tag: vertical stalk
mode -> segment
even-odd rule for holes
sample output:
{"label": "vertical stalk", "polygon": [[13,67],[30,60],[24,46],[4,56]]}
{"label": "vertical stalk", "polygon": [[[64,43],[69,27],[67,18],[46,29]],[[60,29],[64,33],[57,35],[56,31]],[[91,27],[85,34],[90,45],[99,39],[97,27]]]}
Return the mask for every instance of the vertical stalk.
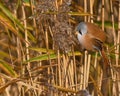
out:
{"label": "vertical stalk", "polygon": [[73,58],[73,65],[74,69],[73,73],[74,71],[74,76],[75,80],[76,90],[78,89],[77,84],[78,80],[77,82],[77,70],[75,60],[74,47],[75,46],[72,46],[72,50]]}
{"label": "vertical stalk", "polygon": [[86,68],[87,70],[88,58],[88,53],[89,52],[85,51],[85,55],[84,59],[85,57],[84,62],[84,74],[83,72],[84,76],[83,89],[87,88],[86,87],[86,76],[87,72]]}
{"label": "vertical stalk", "polygon": [[[117,42],[116,43],[117,37],[116,36],[114,24],[115,24],[114,19],[113,9],[113,5],[112,0],[110,0],[110,8],[111,12],[112,26],[112,32],[114,39],[115,53],[117,52],[116,46]],[[114,88],[116,88],[116,83],[113,83],[113,88],[112,87],[113,95],[117,94],[116,90]],[[116,79],[116,74],[114,72],[112,79],[116,80],[117,78]],[[117,57],[118,59],[117,55],[118,54],[115,55],[116,60],[115,61],[117,65]]]}
{"label": "vertical stalk", "polygon": [[[119,57],[120,51],[120,0],[119,2],[119,9],[118,22],[118,31],[117,44],[117,48],[116,53],[117,51],[116,58],[116,62],[117,68],[120,64],[118,64],[119,62],[120,55]],[[120,92],[120,82],[119,81],[117,82],[118,84],[117,83],[118,86],[118,92]],[[117,75],[117,80],[118,80],[120,79],[120,75],[118,73]],[[119,94],[118,93],[118,95],[119,95]]]}
{"label": "vertical stalk", "polygon": [[90,67],[91,57],[90,53],[88,56],[88,62],[86,70],[87,70],[86,75],[86,85],[87,87],[89,82],[87,81],[89,81],[89,77],[90,69],[89,71]]}
{"label": "vertical stalk", "polygon": [[[24,5],[22,3],[22,9],[23,17],[23,21],[25,34],[25,38],[26,44],[25,42],[26,52],[26,60],[29,60],[30,59],[29,52],[29,48],[28,50],[29,44],[28,45],[29,40],[28,39],[27,26],[26,16],[25,9]],[[28,63],[27,68],[30,78],[30,82],[31,80],[30,84],[33,85],[33,81],[31,77],[30,66],[31,68],[29,61]],[[37,94],[35,90],[34,91],[34,95],[37,96]]]}
{"label": "vertical stalk", "polygon": [[[46,29],[45,31],[45,37],[46,41],[45,39],[46,43],[45,41],[46,45],[47,53],[50,66],[50,68],[48,68],[48,74],[52,74],[50,73],[54,74],[53,71],[51,60],[50,58],[49,47],[48,35],[48,31]],[[54,75],[51,81],[51,78],[48,82],[48,83],[53,84],[55,84],[54,80],[55,82]],[[50,95],[52,96],[54,94],[53,91],[50,91]],[[46,23],[48,23],[47,21]]]}
{"label": "vertical stalk", "polygon": [[83,75],[84,71],[82,66],[81,68],[80,71],[81,69],[80,80],[80,90],[84,89],[83,88],[83,82],[84,84],[83,80],[84,82],[84,76]]}
{"label": "vertical stalk", "polygon": [[62,74],[61,70],[60,57],[60,53],[58,49],[57,54],[58,67],[57,70],[58,68],[58,79],[59,77],[58,81],[59,79],[59,84],[57,85],[62,86],[62,80],[61,82],[62,77],[61,74],[62,76],[61,72]]}
{"label": "vertical stalk", "polygon": [[95,57],[94,68],[98,67],[97,66],[97,64],[98,52],[96,52]]}
{"label": "vertical stalk", "polygon": [[116,36],[115,29],[114,25],[115,25],[114,19],[113,8],[112,0],[110,0],[110,6],[111,12],[112,24],[112,32],[114,39],[114,45],[116,45]]}
{"label": "vertical stalk", "polygon": [[[94,0],[90,0],[89,3],[90,1],[90,14],[93,15],[93,6]],[[93,16],[90,16],[90,22],[93,23]]]}
{"label": "vertical stalk", "polygon": [[[26,50],[26,59],[29,60],[30,56],[29,58],[29,49],[28,48],[29,46],[28,41],[29,43],[28,39],[27,28],[27,23],[26,19],[25,8],[23,4],[22,6],[23,18],[24,29],[25,33],[25,38],[26,44],[25,42]],[[28,62],[28,65],[30,69],[30,63]]]}
{"label": "vertical stalk", "polygon": [[[87,10],[87,0],[84,0],[84,11],[86,14]],[[84,16],[84,20],[86,23],[87,19],[87,16]]]}
{"label": "vertical stalk", "polygon": [[104,32],[104,0],[102,0],[102,29]]}
{"label": "vertical stalk", "polygon": [[119,56],[120,44],[119,46],[120,42],[120,0],[119,3],[119,10],[118,14],[119,12],[118,19],[118,34],[117,41],[117,45],[116,54],[117,52],[116,57],[116,64],[118,67],[119,63],[118,65],[119,61]]}
{"label": "vertical stalk", "polygon": [[[34,6],[32,6],[36,3],[35,2],[34,0],[30,0],[30,5],[32,14],[34,17],[35,13]],[[36,38],[38,38],[38,32],[36,22],[35,18],[31,18],[33,19],[33,24],[35,32]]]}

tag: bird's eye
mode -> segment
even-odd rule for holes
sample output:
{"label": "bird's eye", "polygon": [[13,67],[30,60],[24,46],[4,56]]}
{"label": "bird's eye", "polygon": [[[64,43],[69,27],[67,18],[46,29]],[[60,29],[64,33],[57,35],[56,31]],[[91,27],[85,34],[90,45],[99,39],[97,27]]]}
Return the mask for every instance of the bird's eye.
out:
{"label": "bird's eye", "polygon": [[80,31],[79,29],[79,33],[82,35],[81,29]]}

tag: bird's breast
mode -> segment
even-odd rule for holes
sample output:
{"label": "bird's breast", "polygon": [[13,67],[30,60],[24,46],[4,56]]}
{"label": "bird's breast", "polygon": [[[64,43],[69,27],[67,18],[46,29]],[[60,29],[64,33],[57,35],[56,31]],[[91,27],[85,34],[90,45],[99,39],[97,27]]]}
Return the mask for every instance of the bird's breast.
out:
{"label": "bird's breast", "polygon": [[85,37],[85,35],[78,34],[78,38],[79,42],[82,46],[84,45]]}
{"label": "bird's breast", "polygon": [[90,36],[86,34],[83,35],[79,34],[78,33],[78,38],[80,45],[84,48],[88,50],[94,51],[94,44],[93,44],[91,36]]}

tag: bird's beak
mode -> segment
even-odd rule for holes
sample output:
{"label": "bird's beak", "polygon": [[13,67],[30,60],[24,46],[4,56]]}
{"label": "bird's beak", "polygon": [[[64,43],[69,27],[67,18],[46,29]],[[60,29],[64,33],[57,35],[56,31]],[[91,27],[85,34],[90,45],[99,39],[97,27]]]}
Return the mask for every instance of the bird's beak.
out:
{"label": "bird's beak", "polygon": [[79,33],[80,32],[76,31],[75,33],[76,37]]}

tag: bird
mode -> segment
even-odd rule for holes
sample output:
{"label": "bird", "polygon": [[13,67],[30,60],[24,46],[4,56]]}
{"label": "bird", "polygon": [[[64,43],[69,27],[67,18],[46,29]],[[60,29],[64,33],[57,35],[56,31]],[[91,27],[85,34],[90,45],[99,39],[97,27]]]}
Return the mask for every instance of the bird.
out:
{"label": "bird", "polygon": [[[102,57],[104,62],[104,70],[106,70],[110,71],[109,67],[110,67],[109,61],[106,55],[104,50],[104,46],[103,46],[106,39],[106,33],[98,26],[92,23],[88,22],[80,22],[75,29],[75,33],[77,36],[77,38],[79,42],[82,47],[83,48],[89,51],[98,51]],[[109,74],[109,72],[106,73]]]}
{"label": "bird", "polygon": [[76,96],[92,96],[89,94],[89,90],[88,92],[85,88],[84,90],[81,90],[77,92]]}

